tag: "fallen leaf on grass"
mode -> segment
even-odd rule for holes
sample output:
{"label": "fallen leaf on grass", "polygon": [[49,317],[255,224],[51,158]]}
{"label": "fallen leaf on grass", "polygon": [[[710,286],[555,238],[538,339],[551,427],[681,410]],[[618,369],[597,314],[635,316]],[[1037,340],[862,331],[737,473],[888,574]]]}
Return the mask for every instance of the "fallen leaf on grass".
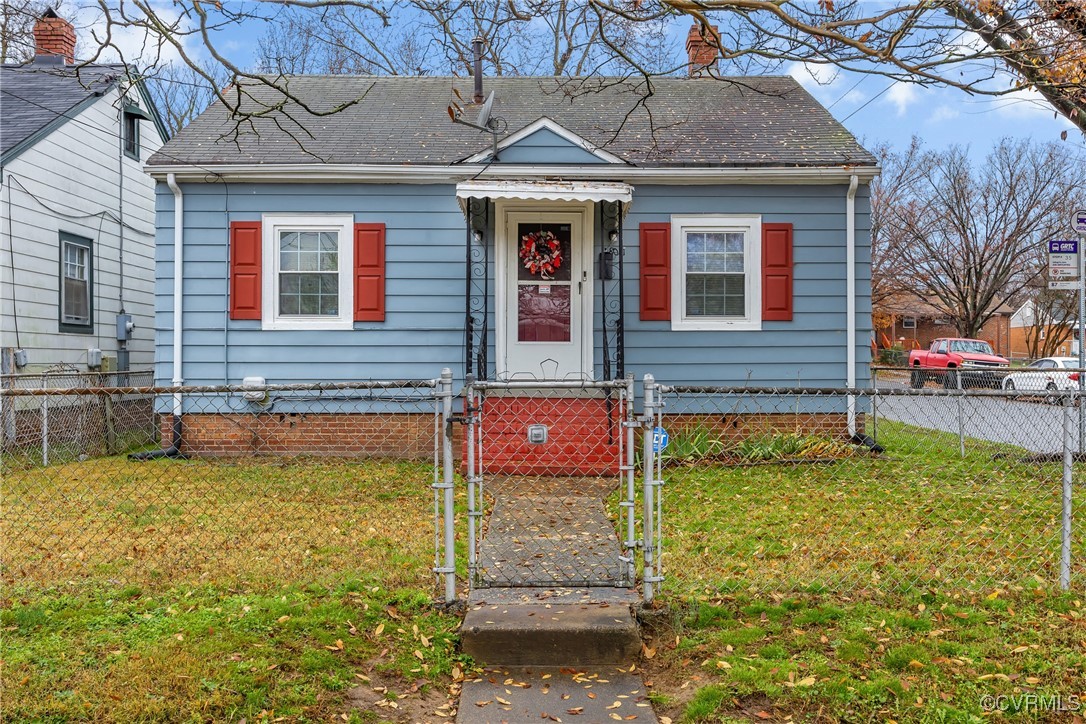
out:
{"label": "fallen leaf on grass", "polygon": [[424,656],[422,652],[419,650],[414,650],[413,653],[414,656],[421,661],[424,660]]}
{"label": "fallen leaf on grass", "polygon": [[766,720],[770,719],[771,715],[766,711],[762,710],[763,711],[759,711],[754,715],[761,719]]}
{"label": "fallen leaf on grass", "polygon": [[618,708],[622,705],[620,701],[615,701],[610,705],[605,708],[609,710]]}
{"label": "fallen leaf on grass", "polygon": [[385,626],[383,622],[376,627],[375,632],[374,630],[375,635],[381,635],[384,630]]}
{"label": "fallen leaf on grass", "polygon": [[511,705],[511,702],[500,697],[495,697],[495,700],[499,703],[503,705]]}
{"label": "fallen leaf on grass", "polygon": [[341,639],[337,639],[334,645],[326,645],[324,648],[331,651],[340,651],[344,650],[344,643]]}
{"label": "fallen leaf on grass", "polygon": [[287,615],[282,615],[284,616],[280,616],[277,620],[277,623],[283,623],[289,620],[291,616]]}
{"label": "fallen leaf on grass", "polygon": [[571,715],[580,715],[584,711],[583,707],[576,707],[574,708],[567,709],[567,713]]}
{"label": "fallen leaf on grass", "polygon": [[650,647],[643,643],[642,646],[642,652],[643,656],[647,659],[651,659],[655,656],[656,650]]}

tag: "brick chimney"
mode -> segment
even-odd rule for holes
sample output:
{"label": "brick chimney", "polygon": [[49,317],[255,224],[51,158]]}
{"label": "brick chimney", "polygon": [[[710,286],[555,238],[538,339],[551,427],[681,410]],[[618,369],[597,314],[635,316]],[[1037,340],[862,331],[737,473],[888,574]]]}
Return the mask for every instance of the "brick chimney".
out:
{"label": "brick chimney", "polygon": [[[690,29],[686,43],[689,60],[688,69],[688,76],[693,77],[701,76],[707,68],[715,69],[718,56],[718,50],[713,43],[713,35],[703,36],[700,24],[695,23]],[[711,26],[712,32],[717,34],[718,26]]]}
{"label": "brick chimney", "polygon": [[58,57],[64,64],[73,64],[76,42],[76,35],[72,24],[61,18],[51,9],[47,9],[43,15],[36,22],[33,30],[35,42],[35,60],[49,62],[57,62]]}

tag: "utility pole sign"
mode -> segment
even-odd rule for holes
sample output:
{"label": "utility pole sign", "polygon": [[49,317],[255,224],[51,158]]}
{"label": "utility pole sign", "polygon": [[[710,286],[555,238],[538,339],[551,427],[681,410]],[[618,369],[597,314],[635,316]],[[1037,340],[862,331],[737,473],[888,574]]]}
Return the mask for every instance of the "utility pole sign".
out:
{"label": "utility pole sign", "polygon": [[1079,240],[1053,240],[1048,242],[1049,270],[1049,289],[1077,289],[1079,284],[1076,280],[1079,276],[1080,263],[1079,256]]}

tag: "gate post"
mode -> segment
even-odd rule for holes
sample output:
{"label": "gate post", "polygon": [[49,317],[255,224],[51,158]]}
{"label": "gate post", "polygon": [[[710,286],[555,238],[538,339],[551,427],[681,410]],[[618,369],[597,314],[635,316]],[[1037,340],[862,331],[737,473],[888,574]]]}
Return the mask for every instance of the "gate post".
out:
{"label": "gate post", "polygon": [[1074,437],[1073,432],[1073,406],[1077,396],[1069,396],[1064,400],[1063,433],[1063,457],[1061,511],[1061,539],[1060,576],[1059,582],[1061,590],[1069,590],[1071,583],[1072,506],[1072,485]]}
{"label": "gate post", "polygon": [[653,375],[647,373],[644,377],[643,452],[643,554],[644,560],[643,583],[643,602],[651,605],[654,595],[654,584],[656,580],[654,569],[654,492],[655,464],[654,460],[655,398],[655,383]]}
{"label": "gate post", "polygon": [[454,473],[452,419],[453,387],[451,368],[444,368],[441,373],[438,396],[442,399],[443,456],[442,467],[443,477],[440,487],[443,491],[444,563],[440,571],[444,576],[444,603],[453,603],[456,599],[455,537],[454,516],[454,494],[453,479]]}
{"label": "gate post", "polygon": [[477,423],[475,404],[474,375],[466,374],[464,396],[465,400],[466,436],[467,511],[468,537],[468,561],[469,581],[472,586],[476,585],[477,567],[477,521],[481,514],[476,508],[479,478],[476,460],[476,443]]}
{"label": "gate post", "polygon": [[626,377],[626,419],[623,423],[625,440],[625,460],[621,461],[625,469],[626,483],[625,499],[622,504],[626,517],[626,539],[624,545],[627,562],[626,578],[631,586],[636,579],[636,550],[637,546],[635,505],[636,497],[636,476],[635,435],[634,430],[637,425],[634,406],[635,394],[634,375],[630,372]]}

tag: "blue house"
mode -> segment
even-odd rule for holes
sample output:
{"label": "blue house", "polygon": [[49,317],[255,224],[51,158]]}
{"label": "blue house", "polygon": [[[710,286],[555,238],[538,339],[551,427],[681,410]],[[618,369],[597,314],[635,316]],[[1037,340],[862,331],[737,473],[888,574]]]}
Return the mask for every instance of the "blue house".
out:
{"label": "blue house", "polygon": [[[147,171],[157,180],[156,375],[159,383],[236,384],[254,375],[271,383],[433,378],[443,366],[480,379],[610,379],[649,372],[667,384],[841,387],[868,383],[870,320],[869,183],[878,171],[876,159],[791,77],[629,79],[487,78],[481,94],[464,78],[296,76],[275,85],[246,85],[253,108],[278,109],[237,126],[223,106],[215,104],[150,158]],[[332,115],[310,115],[298,103],[320,112],[346,106]]]}

